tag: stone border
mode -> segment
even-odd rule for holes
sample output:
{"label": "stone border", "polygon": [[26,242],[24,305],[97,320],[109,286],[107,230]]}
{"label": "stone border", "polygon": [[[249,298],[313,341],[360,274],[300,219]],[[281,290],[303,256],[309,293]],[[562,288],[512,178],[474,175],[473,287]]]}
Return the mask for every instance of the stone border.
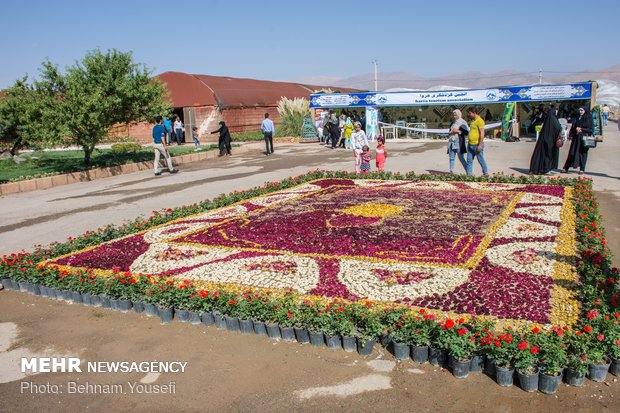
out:
{"label": "stone border", "polygon": [[[0,184],[0,196],[4,196],[17,193],[48,189],[53,187],[81,182],[91,181],[99,179],[153,169],[153,160],[103,168],[97,168],[84,171],[56,175]],[[217,149],[207,151],[173,157],[173,161],[175,165],[180,165],[218,157],[218,153]],[[235,153],[244,153],[250,150],[246,145],[241,145],[235,148]]]}

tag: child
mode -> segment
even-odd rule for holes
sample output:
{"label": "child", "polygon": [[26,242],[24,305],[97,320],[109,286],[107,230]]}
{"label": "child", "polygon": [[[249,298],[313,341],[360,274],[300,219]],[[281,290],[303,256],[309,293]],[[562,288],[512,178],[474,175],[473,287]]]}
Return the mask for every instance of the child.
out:
{"label": "child", "polygon": [[192,136],[194,144],[195,144],[196,150],[198,150],[201,148],[197,148],[200,146],[200,142],[198,139],[198,129],[195,125],[192,129]]}
{"label": "child", "polygon": [[371,157],[370,156],[369,148],[366,144],[362,149],[361,162],[360,169],[363,174],[369,173],[371,168],[370,165],[370,161]]}
{"label": "child", "polygon": [[385,148],[385,140],[383,136],[379,136],[377,140],[376,157],[376,166],[379,172],[383,170],[386,158],[387,158],[387,152]]}

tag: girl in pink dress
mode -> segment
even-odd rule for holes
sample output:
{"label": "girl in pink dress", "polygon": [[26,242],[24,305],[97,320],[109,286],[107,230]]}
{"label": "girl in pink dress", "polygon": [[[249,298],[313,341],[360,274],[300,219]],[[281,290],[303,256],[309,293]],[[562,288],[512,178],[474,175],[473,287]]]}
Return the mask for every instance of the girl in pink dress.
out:
{"label": "girl in pink dress", "polygon": [[379,136],[377,140],[376,157],[376,166],[379,172],[383,170],[386,158],[387,158],[387,152],[385,148],[385,141],[384,137],[380,136]]}

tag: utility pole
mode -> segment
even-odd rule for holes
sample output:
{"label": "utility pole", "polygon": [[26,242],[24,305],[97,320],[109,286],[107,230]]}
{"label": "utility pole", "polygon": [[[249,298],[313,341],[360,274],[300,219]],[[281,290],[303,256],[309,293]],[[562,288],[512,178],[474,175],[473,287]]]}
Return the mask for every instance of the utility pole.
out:
{"label": "utility pole", "polygon": [[541,84],[542,82],[542,69],[539,69],[539,79],[538,83]]}
{"label": "utility pole", "polygon": [[378,73],[377,64],[378,64],[377,60],[373,60],[372,62],[374,66],[374,90],[377,91],[378,91]]}

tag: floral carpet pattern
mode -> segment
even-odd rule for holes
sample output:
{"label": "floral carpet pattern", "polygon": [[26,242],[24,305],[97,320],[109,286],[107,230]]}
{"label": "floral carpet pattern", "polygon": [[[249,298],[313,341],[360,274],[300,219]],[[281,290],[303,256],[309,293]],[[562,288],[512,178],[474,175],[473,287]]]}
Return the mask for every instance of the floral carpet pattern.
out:
{"label": "floral carpet pattern", "polygon": [[383,302],[396,302],[452,314],[474,314],[508,322],[529,322],[562,326],[574,324],[579,314],[576,290],[578,277],[575,267],[575,213],[571,198],[572,188],[567,186],[471,182],[363,180],[331,178],[317,180],[174,221],[158,227],[54,259],[45,264],[71,271],[94,269],[103,274],[121,270],[139,274],[167,275],[196,281],[231,283],[255,287],[282,289],[290,288],[306,294],[355,300],[362,298]]}

